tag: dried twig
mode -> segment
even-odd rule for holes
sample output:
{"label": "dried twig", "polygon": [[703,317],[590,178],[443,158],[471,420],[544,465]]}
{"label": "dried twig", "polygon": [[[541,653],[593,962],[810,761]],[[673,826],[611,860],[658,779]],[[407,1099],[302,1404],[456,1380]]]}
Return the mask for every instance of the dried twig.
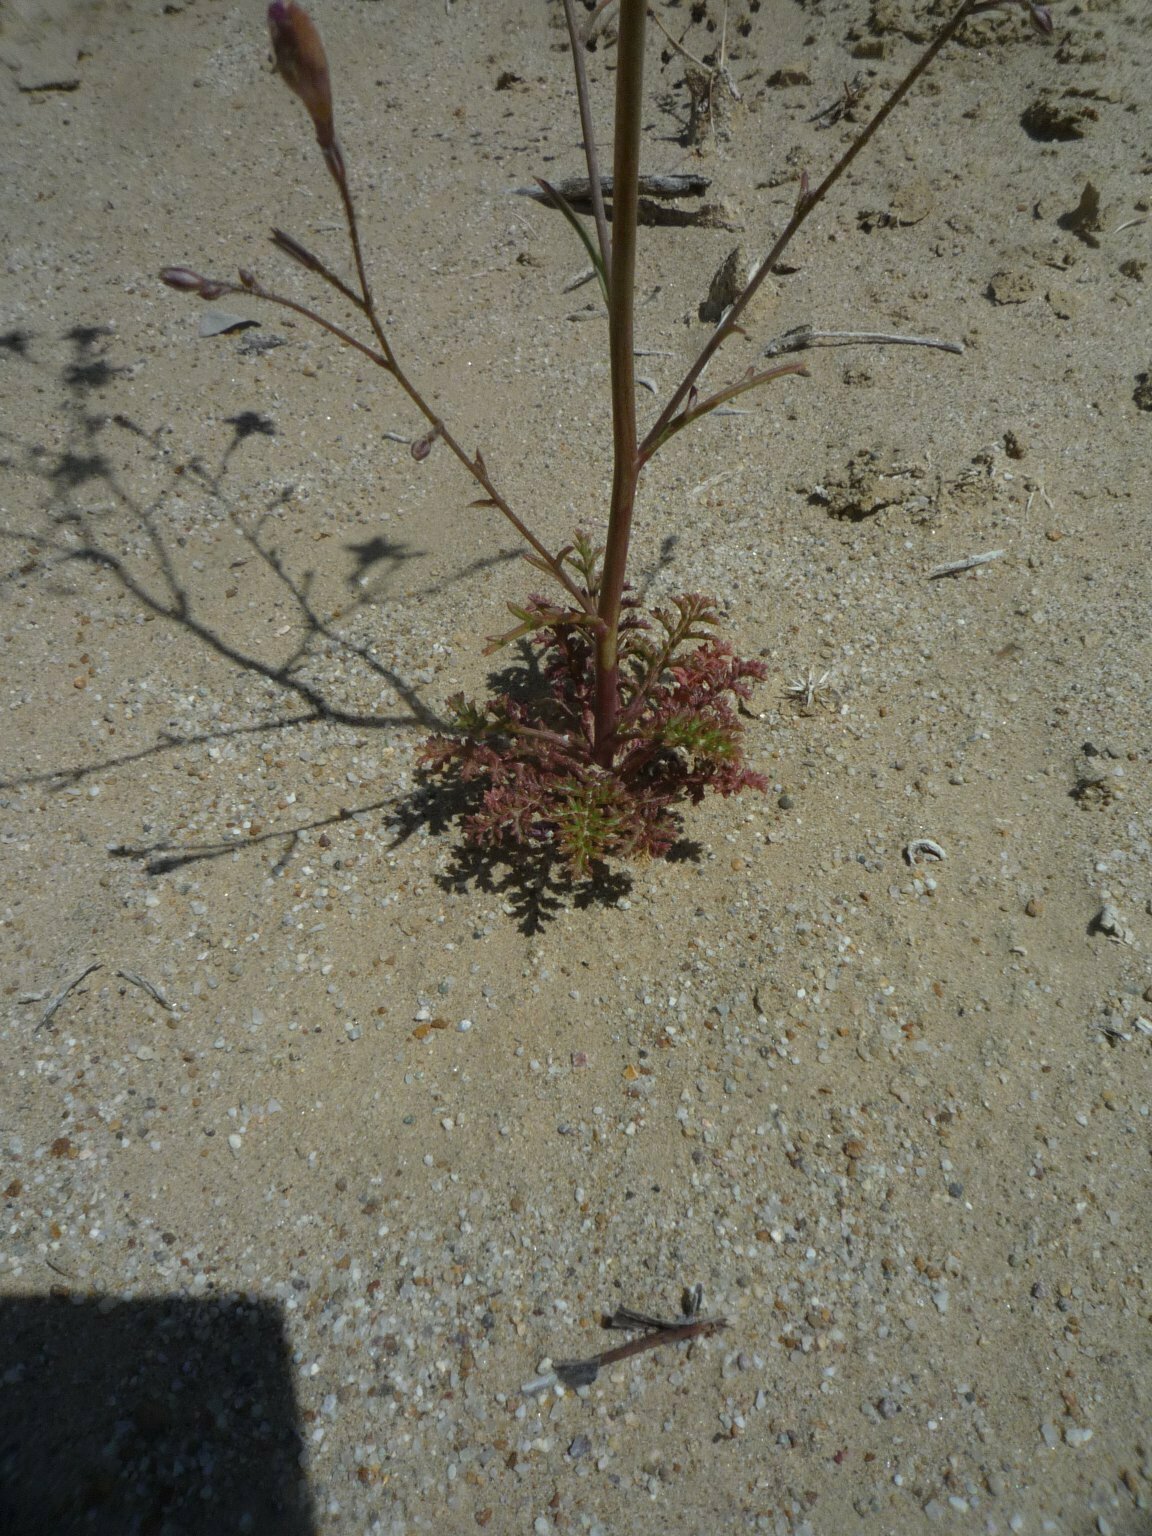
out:
{"label": "dried twig", "polygon": [[961,355],[965,350],[963,343],[934,338],[882,332],[859,332],[818,330],[809,325],[801,325],[792,329],[771,341],[764,349],[765,355],[774,356],[818,345],[838,346],[859,344],[920,346],[942,350]]}
{"label": "dried twig", "polygon": [[[711,184],[711,178],[697,173],[685,172],[661,174],[641,174],[638,179],[638,188],[641,195],[657,198],[670,199],[702,196]],[[592,184],[588,176],[573,175],[550,183],[577,212],[590,212]],[[514,188],[514,195],[528,197],[547,206],[554,206],[550,195],[538,185]],[[610,199],[613,195],[613,175],[605,173],[599,177],[602,196]]]}
{"label": "dried twig", "polygon": [[34,1032],[38,1032],[48,1024],[68,994],[84,980],[88,975],[102,967],[101,962],[94,962],[70,981],[53,997],[41,1018],[35,1027]]}
{"label": "dried twig", "polygon": [[999,549],[978,554],[937,566],[928,573],[927,579],[932,580],[951,575],[958,574],[983,565],[1004,556],[1007,550]]}
{"label": "dried twig", "polygon": [[702,1288],[697,1286],[686,1291],[683,1314],[678,1318],[669,1320],[621,1307],[603,1319],[603,1326],[611,1329],[642,1330],[640,1337],[586,1359],[557,1361],[552,1370],[523,1385],[523,1395],[533,1395],[559,1384],[573,1390],[592,1384],[602,1368],[665,1344],[680,1343],[707,1336],[727,1328],[727,1319],[699,1317]]}
{"label": "dried twig", "polygon": [[145,991],[164,1008],[175,1011],[175,1005],[170,1002],[157,987],[146,979],[134,972],[122,969],[114,973],[117,977],[123,979]]}

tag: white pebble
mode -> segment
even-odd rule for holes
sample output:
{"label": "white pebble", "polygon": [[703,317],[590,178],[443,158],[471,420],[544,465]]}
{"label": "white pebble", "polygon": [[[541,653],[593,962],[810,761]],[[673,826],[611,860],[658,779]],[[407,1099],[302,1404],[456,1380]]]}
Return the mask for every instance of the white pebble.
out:
{"label": "white pebble", "polygon": [[238,1154],[242,1148],[243,1143],[243,1139],[241,1135],[237,1133],[233,1133],[228,1136],[228,1145],[234,1154]]}
{"label": "white pebble", "polygon": [[1064,1434],[1065,1441],[1070,1447],[1079,1448],[1087,1444],[1093,1437],[1094,1431],[1090,1428],[1071,1425],[1066,1428]]}

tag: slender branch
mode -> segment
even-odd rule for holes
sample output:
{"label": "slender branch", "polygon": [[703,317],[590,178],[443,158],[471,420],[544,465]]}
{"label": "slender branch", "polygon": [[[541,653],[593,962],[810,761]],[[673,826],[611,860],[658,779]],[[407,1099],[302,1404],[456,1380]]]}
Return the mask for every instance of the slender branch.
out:
{"label": "slender branch", "polygon": [[596,617],[596,604],[567,573],[559,557],[552,554],[514,511],[492,482],[481,455],[470,456],[398,364],[372,309],[369,295],[367,313],[377,336],[388,350],[378,352],[341,327],[309,307],[266,288],[247,271],[241,284],[212,280],[210,291],[214,298],[230,293],[249,295],[296,313],[328,332],[343,344],[360,353],[392,376],[429,423],[435,436],[439,437],[485,492],[486,500],[506,518],[537,555],[547,569],[589,617]]}
{"label": "slender branch", "polygon": [[594,615],[595,606],[570,577],[561,563],[532,532],[498,491],[489,477],[481,454],[469,455],[399,365],[380,320],[370,288],[360,240],[357,214],[338,144],[334,143],[322,153],[339,189],[362,295],[364,312],[386,360],[384,365],[453,454],[485,490],[487,497],[543,561],[554,578],[587,613]]}
{"label": "slender branch", "polygon": [[789,363],[759,372],[749,371],[744,378],[716,392],[698,404],[692,404],[690,395],[688,406],[669,423],[661,437],[650,445],[641,448],[640,459],[642,466],[671,437],[681,430],[739,395],[790,374],[808,377],[808,369],[803,363]]}
{"label": "slender branch", "polygon": [[594,129],[584,54],[585,38],[579,31],[574,9],[574,0],[563,0],[571,47],[586,160],[588,170],[593,211],[606,284],[610,283],[612,248],[611,237],[603,198],[598,153]]}
{"label": "slender branch", "polygon": [[393,362],[391,349],[378,318],[364,260],[355,208],[343,163],[341,155],[334,160],[326,153],[325,158],[331,169],[339,190],[353,252],[363,303],[363,309],[384,352]]}
{"label": "slender branch", "polygon": [[874,136],[970,15],[991,8],[997,0],[964,0],[866,126],[847,148],[815,190],[809,190],[806,174],[801,180],[800,190],[791,218],[744,290],[718,325],[642,442],[640,450],[642,457],[648,457],[666,436],[668,426],[677,415],[702,372],[725,340],[734,332],[742,315],[759,289],[809,215],[820,203]]}
{"label": "slender branch", "polygon": [[394,373],[394,365],[385,354],[374,349],[337,324],[331,321],[312,308],[266,288],[247,272],[243,284],[222,284],[223,292],[247,294],[300,315],[332,335],[343,344],[359,352],[387,372]]}
{"label": "slender branch", "polygon": [[655,24],[673,50],[681,55],[689,62],[706,74],[715,73],[711,68],[685,48],[682,43],[675,39],[661,20],[654,8],[648,7],[648,16]]}
{"label": "slender branch", "polygon": [[366,307],[362,296],[358,294],[340,278],[315,254],[281,229],[273,228],[271,242],[275,247],[308,270],[321,276],[344,297],[357,308],[363,311]]}

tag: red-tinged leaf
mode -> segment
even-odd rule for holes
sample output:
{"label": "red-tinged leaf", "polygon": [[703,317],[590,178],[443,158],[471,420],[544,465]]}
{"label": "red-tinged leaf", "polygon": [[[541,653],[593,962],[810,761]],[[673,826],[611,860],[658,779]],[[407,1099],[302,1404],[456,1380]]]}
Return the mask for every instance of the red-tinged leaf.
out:
{"label": "red-tinged leaf", "polygon": [[[524,562],[548,575],[554,575],[554,567],[539,555],[530,552],[523,555]],[[559,552],[555,558],[555,563],[560,564],[571,550],[569,546]]]}

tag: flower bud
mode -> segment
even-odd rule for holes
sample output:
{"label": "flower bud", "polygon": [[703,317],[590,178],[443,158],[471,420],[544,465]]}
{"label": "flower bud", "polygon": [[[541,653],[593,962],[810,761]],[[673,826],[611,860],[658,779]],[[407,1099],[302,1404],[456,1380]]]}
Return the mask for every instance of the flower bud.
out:
{"label": "flower bud", "polygon": [[161,279],[167,286],[181,291],[198,292],[204,280],[200,275],[186,268],[178,267],[165,267],[159,274]]}
{"label": "flower bud", "polygon": [[170,287],[179,291],[190,292],[205,300],[214,300],[233,290],[233,285],[222,281],[205,277],[189,269],[182,267],[165,267],[159,274],[161,281]]}
{"label": "flower bud", "polygon": [[273,0],[268,9],[268,20],[276,66],[283,79],[304,104],[313,122],[320,147],[327,153],[335,144],[333,105],[327,61],[318,30],[305,9],[293,0]]}
{"label": "flower bud", "polygon": [[1035,29],[1042,35],[1050,35],[1053,31],[1053,22],[1049,5],[1035,3],[1035,0],[1029,0],[1028,7],[1031,21]]}

